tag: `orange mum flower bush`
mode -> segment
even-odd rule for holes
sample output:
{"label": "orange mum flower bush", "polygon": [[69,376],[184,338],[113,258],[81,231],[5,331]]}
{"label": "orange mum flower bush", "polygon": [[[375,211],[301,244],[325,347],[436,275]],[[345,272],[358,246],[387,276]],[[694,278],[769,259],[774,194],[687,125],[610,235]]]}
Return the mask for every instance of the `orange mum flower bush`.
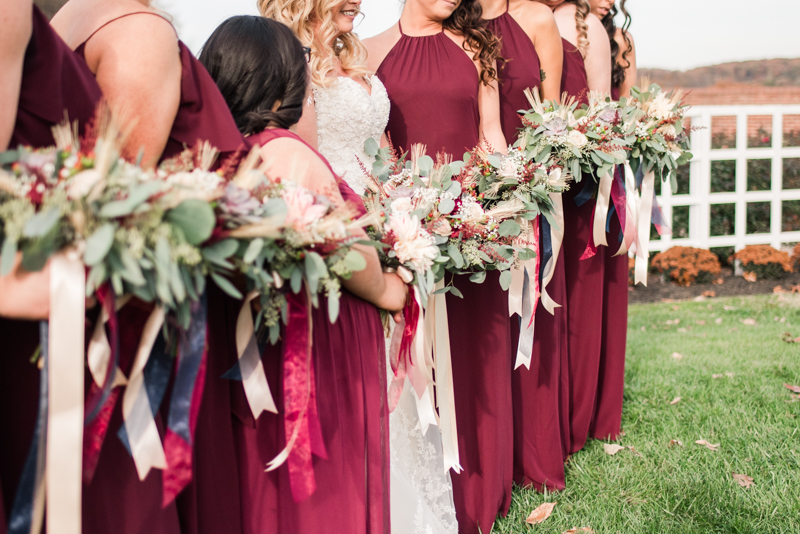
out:
{"label": "orange mum flower bush", "polygon": [[800,242],[794,246],[791,255],[792,264],[794,272],[800,270]]}
{"label": "orange mum flower bush", "polygon": [[697,283],[701,284],[710,283],[720,275],[721,267],[718,257],[708,250],[689,247],[676,246],[656,255],[652,261],[652,265],[657,271],[670,277],[677,285],[689,286]]}
{"label": "orange mum flower bush", "polygon": [[737,252],[730,257],[729,261],[734,260],[740,261],[745,273],[750,273],[755,274],[758,279],[764,279],[777,280],[783,278],[788,273],[793,272],[792,262],[788,253],[776,249],[768,245],[750,245]]}

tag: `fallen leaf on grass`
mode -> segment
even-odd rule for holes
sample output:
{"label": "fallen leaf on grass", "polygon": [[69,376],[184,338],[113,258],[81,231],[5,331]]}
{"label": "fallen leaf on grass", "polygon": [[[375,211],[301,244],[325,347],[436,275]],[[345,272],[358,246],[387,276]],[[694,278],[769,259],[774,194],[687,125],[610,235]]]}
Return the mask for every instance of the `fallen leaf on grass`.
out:
{"label": "fallen leaf on grass", "polygon": [[646,331],[646,327],[644,326],[642,326],[641,329],[642,332],[645,332]]}
{"label": "fallen leaf on grass", "polygon": [[587,527],[581,527],[579,528],[573,528],[566,531],[563,531],[562,534],[576,534],[581,533],[594,534],[594,532],[591,528]]}
{"label": "fallen leaf on grass", "polygon": [[678,328],[677,331],[679,333],[686,333],[687,331],[687,329],[685,328]]}
{"label": "fallen leaf on grass", "polygon": [[800,394],[800,386],[788,384],[789,383],[784,383],[783,385],[792,392]]}
{"label": "fallen leaf on grass", "polygon": [[754,272],[746,272],[741,276],[747,281],[752,283],[757,281],[757,274]]}
{"label": "fallen leaf on grass", "polygon": [[706,300],[706,297],[702,295],[692,298],[693,302],[702,302]]}
{"label": "fallen leaf on grass", "polygon": [[677,325],[680,323],[680,319],[675,319],[673,320],[667,320],[665,324],[670,325]]}
{"label": "fallen leaf on grass", "polygon": [[706,323],[706,321],[704,320],[700,320],[696,321],[696,324],[699,325],[705,325]]}
{"label": "fallen leaf on grass", "polygon": [[800,401],[800,394],[790,394],[791,399],[792,400],[787,402],[796,402]]}
{"label": "fallen leaf on grass", "polygon": [[701,296],[709,298],[715,297],[716,296],[716,292],[711,290],[708,290],[701,293]]}
{"label": "fallen leaf on grass", "polygon": [[740,321],[745,325],[751,326],[757,324],[756,320],[751,318],[747,318]]}
{"label": "fallen leaf on grass", "polygon": [[726,377],[729,378],[733,378],[735,373],[727,372],[723,374],[712,374],[712,378],[714,379],[718,379]]}
{"label": "fallen leaf on grass", "polygon": [[722,324],[723,320],[721,317],[716,319],[715,318],[715,322],[717,325]]}
{"label": "fallen leaf on grass", "polygon": [[527,517],[526,522],[529,524],[539,524],[543,522],[550,517],[557,502],[550,503],[544,503],[539,506],[531,512],[531,514]]}
{"label": "fallen leaf on grass", "polygon": [[679,396],[677,397],[675,397],[670,403],[670,405],[674,405],[680,402],[682,398]]}
{"label": "fallen leaf on grass", "polygon": [[753,478],[743,474],[732,473],[733,478],[740,486],[744,488],[748,488],[754,484]]}
{"label": "fallen leaf on grass", "polygon": [[800,343],[800,337],[794,338],[793,338],[792,334],[788,332],[784,332],[781,337],[781,341],[788,343]]}
{"label": "fallen leaf on grass", "polygon": [[732,306],[724,305],[723,308],[726,311],[736,311],[737,309],[737,308]]}
{"label": "fallen leaf on grass", "polygon": [[670,447],[680,446],[683,447],[683,443],[679,440],[677,439],[671,439],[668,445]]}
{"label": "fallen leaf on grass", "polygon": [[641,458],[644,456],[636,450],[633,446],[628,446],[627,448],[636,456]]}
{"label": "fallen leaf on grass", "polygon": [[682,354],[681,354],[677,352],[673,352],[671,356],[673,359],[680,360],[683,358]]}
{"label": "fallen leaf on grass", "polygon": [[720,444],[712,444],[705,440],[698,440],[694,442],[699,445],[704,446],[710,450],[716,452],[718,451],[718,446],[719,448]]}
{"label": "fallen leaf on grass", "polygon": [[603,447],[605,452],[609,455],[614,455],[621,450],[625,450],[625,447],[615,444],[604,444]]}

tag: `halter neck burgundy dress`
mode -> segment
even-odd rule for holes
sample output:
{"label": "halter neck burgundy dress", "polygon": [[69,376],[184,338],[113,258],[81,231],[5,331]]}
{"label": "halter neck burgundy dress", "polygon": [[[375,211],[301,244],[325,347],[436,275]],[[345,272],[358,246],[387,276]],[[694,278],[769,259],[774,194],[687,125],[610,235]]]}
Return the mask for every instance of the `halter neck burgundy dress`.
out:
{"label": "halter neck burgundy dress", "polygon": [[[113,531],[121,533],[176,534],[214,533],[240,530],[240,498],[231,413],[230,396],[235,383],[220,377],[236,363],[235,321],[241,303],[225,295],[214,283],[207,285],[207,349],[204,384],[201,377],[198,388],[202,387],[202,399],[197,415],[190,466],[192,479],[176,499],[163,506],[164,471],[153,470],[140,482],[132,458],[115,434],[122,424],[121,402],[117,401],[111,416],[108,433],[103,444],[92,481],[84,486],[84,533],[99,534]],[[225,101],[211,77],[183,43],[176,39],[175,53],[180,54],[182,71],[180,104],[161,161],[171,157],[206,140],[220,151],[218,164],[248,146],[238,130]],[[150,311],[149,306],[137,306],[134,301],[119,311],[121,346],[120,356],[121,368],[127,373],[132,363],[141,333]],[[169,408],[170,393],[168,389],[159,414],[154,414],[163,439]],[[121,18],[136,15],[160,16],[152,12],[133,12],[111,20],[99,28],[75,51],[84,58],[87,43],[97,31]]]}
{"label": "halter neck burgundy dress", "polygon": [[[567,306],[569,369],[569,392],[570,402],[569,419],[570,437],[568,453],[573,453],[583,448],[588,437],[595,410],[603,333],[603,314],[605,270],[607,247],[598,247],[597,253],[593,257],[581,260],[592,232],[592,216],[595,208],[597,184],[590,175],[584,175],[580,184],[574,184],[564,196],[565,235],[562,249],[565,263]],[[562,87],[570,96],[574,96],[582,103],[588,103],[588,82],[582,56],[575,46],[564,40],[564,61]]]}
{"label": "halter neck burgundy dress", "polygon": [[[92,74],[83,61],[73,53],[50,26],[46,18],[36,6],[32,9],[32,34],[25,55],[16,121],[9,146],[24,145],[40,148],[55,145],[50,129],[63,121],[65,110],[71,121],[77,121],[81,134],[92,118],[102,94]],[[0,532],[5,533],[11,514],[17,488],[36,425],[39,394],[39,369],[29,361],[39,344],[39,322],[0,318],[0,346],[4,347],[0,363],[0,434]]]}
{"label": "halter neck burgundy dress", "polygon": [[[513,424],[511,390],[511,344],[508,311],[508,293],[499,286],[499,272],[490,272],[483,284],[473,284],[466,275],[453,276],[453,282],[463,295],[463,300],[448,293],[446,297],[450,338],[460,461],[463,470],[460,474],[451,473],[459,532],[466,534],[490,531],[498,513],[506,514],[510,505],[513,463]],[[400,27],[401,37],[380,65],[377,74],[386,87],[391,101],[391,111],[387,131],[396,145],[408,149],[412,143],[425,143],[430,154],[442,151],[458,156],[478,145],[480,132],[480,117],[478,105],[479,75],[470,57],[445,33],[416,37],[403,34]]]}
{"label": "halter neck burgundy dress", "polygon": [[[327,458],[312,457],[317,490],[299,503],[293,498],[288,465],[284,464],[274,471],[265,474],[264,468],[285,446],[281,345],[266,348],[262,359],[279,414],[264,412],[255,421],[242,391],[236,390],[234,399],[235,425],[242,500],[243,534],[388,534],[390,529],[389,486],[389,438],[385,348],[382,324],[376,307],[343,289],[338,320],[334,325],[330,323],[324,298],[313,312],[312,355],[316,380],[316,402],[323,441]],[[252,143],[263,146],[276,139],[289,138],[305,143],[293,133],[280,129],[270,129],[249,138]],[[343,180],[336,177],[340,192],[345,200],[362,214],[367,213],[360,198]],[[327,164],[327,160],[317,152],[318,157]]]}
{"label": "halter neck burgundy dress", "polygon": [[[525,487],[533,487],[540,491],[545,488],[549,491],[564,489],[564,452],[569,435],[568,430],[569,401],[565,279],[563,258],[554,257],[554,274],[547,289],[554,301],[562,305],[553,316],[539,304],[535,316],[536,328],[530,369],[520,367],[512,372],[512,388],[514,427],[514,482]],[[502,83],[500,90],[502,124],[505,137],[510,144],[514,144],[522,124],[517,111],[530,107],[523,89],[541,86],[539,58],[532,41],[508,11],[508,3],[506,13],[486,23],[492,32],[501,37],[503,57],[509,60],[501,71]],[[520,328],[520,317],[516,315],[511,318],[512,344],[511,358],[515,360]],[[543,251],[543,240],[539,248]]]}

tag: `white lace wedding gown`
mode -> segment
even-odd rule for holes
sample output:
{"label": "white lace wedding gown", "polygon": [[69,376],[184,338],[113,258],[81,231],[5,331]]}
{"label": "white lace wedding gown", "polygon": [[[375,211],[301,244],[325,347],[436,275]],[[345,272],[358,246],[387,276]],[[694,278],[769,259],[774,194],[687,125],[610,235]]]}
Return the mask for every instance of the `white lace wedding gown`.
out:
{"label": "white lace wedding gown", "polygon": [[[450,475],[444,469],[441,435],[438,427],[430,426],[424,435],[421,430],[414,400],[408,379],[397,406],[390,416],[391,493],[391,515],[392,531],[398,534],[457,534],[457,527]],[[390,104],[384,85],[375,75],[370,78],[371,93],[357,82],[349,78],[341,77],[328,87],[314,87],[314,95],[317,118],[319,152],[328,159],[333,169],[358,194],[364,194],[366,182],[359,160],[370,170],[374,160],[364,152],[364,144],[369,137],[379,141],[388,123]]]}

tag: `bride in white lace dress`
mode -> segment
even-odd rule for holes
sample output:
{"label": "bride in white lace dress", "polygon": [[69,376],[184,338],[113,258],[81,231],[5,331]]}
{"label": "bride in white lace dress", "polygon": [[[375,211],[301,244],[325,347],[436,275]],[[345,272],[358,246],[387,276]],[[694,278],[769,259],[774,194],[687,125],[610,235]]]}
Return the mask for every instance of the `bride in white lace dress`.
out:
{"label": "bride in white lace dress", "polygon": [[[382,82],[366,69],[366,51],[353,31],[353,21],[359,12],[360,1],[324,0],[285,0],[279,14],[267,13],[290,26],[310,50],[309,62],[313,87],[298,127],[299,134],[326,157],[335,171],[358,194],[364,194],[366,182],[359,160],[369,169],[375,160],[364,152],[364,144],[369,137],[381,141],[382,146],[388,144],[384,132],[389,117],[390,102]],[[408,380],[398,403],[390,418],[391,494],[391,528],[397,534],[457,534],[457,527],[450,475],[445,471],[440,428],[430,425],[424,434],[420,426],[415,401]],[[323,28],[321,24],[306,21],[325,20],[330,14],[333,28]],[[335,45],[319,45],[323,34]]]}

